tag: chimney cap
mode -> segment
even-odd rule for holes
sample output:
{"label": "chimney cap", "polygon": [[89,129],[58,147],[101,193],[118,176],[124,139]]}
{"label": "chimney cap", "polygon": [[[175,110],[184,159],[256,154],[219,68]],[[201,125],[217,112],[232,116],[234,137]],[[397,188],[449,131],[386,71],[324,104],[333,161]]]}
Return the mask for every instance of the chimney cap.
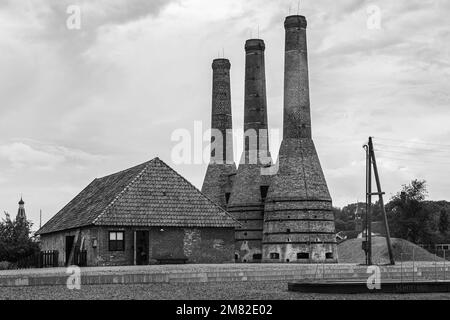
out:
{"label": "chimney cap", "polygon": [[245,44],[245,49],[246,51],[253,50],[257,50],[264,51],[265,49],[265,45],[264,40],[260,39],[248,39]]}
{"label": "chimney cap", "polygon": [[214,59],[212,63],[212,68],[215,69],[229,69],[231,68],[231,64],[229,60],[225,58],[216,58],[218,59]]}
{"label": "chimney cap", "polygon": [[306,29],[307,25],[307,21],[305,16],[297,15],[292,15],[286,17],[284,24],[285,29],[296,28],[301,28]]}

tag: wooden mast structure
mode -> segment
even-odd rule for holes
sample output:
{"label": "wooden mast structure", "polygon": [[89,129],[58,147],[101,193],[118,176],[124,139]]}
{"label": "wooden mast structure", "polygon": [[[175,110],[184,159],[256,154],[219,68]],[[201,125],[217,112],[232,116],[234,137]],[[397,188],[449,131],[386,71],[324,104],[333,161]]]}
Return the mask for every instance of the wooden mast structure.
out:
{"label": "wooden mast structure", "polygon": [[[363,244],[363,248],[366,254],[366,265],[372,265],[372,230],[371,226],[372,218],[372,196],[379,196],[379,204],[381,208],[383,217],[386,234],[386,239],[391,266],[395,264],[392,247],[388,222],[383,198],[384,192],[382,192],[376,159],[373,144],[373,138],[369,137],[368,144],[364,145],[364,149],[366,150],[366,238]],[[377,192],[372,192],[372,168],[373,170],[377,188]]]}

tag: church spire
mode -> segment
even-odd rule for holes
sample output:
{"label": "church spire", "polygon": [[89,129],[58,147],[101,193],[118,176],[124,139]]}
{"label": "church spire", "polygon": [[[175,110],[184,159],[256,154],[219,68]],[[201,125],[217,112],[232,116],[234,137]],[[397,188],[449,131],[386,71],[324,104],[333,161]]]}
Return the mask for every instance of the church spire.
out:
{"label": "church spire", "polygon": [[23,200],[22,195],[21,198],[18,204],[19,204],[19,207],[18,212],[16,217],[16,221],[23,220],[21,221],[26,221],[26,215],[24,206],[25,202]]}

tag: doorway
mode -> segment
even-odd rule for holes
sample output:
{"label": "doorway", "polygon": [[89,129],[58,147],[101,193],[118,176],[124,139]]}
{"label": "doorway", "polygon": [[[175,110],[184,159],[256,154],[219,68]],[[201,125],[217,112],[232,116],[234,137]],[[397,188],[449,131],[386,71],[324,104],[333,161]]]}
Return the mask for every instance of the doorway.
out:
{"label": "doorway", "polygon": [[66,236],[65,239],[65,261],[66,265],[69,263],[70,255],[73,248],[75,236]]}
{"label": "doorway", "polygon": [[139,265],[145,265],[149,263],[149,231],[136,231],[136,246],[135,250],[136,256],[136,264]]}

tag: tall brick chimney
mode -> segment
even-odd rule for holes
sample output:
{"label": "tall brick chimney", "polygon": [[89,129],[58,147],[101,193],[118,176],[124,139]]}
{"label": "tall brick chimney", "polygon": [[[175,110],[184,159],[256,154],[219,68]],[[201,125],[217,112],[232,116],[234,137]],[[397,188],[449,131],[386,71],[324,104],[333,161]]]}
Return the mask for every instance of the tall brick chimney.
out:
{"label": "tall brick chimney", "polygon": [[264,167],[271,164],[268,142],[267,108],[264,52],[266,47],[262,39],[251,39],[246,41],[245,48],[246,57],[245,62],[245,90],[244,113],[244,149],[233,185],[228,210],[238,220],[242,223],[242,227],[236,230],[236,253],[237,261],[244,262],[261,261],[262,255],[262,238],[264,214],[264,203],[271,177],[264,175]]}
{"label": "tall brick chimney", "polygon": [[285,28],[285,66],[283,132],[283,139],[280,149],[278,163],[278,171],[271,184],[265,205],[265,216],[263,246],[263,262],[286,262],[309,263],[321,262],[332,263],[337,262],[337,251],[334,220],[332,209],[332,202],[311,134],[311,126],[308,69],[306,32],[307,22],[304,16],[295,15],[287,17],[284,24]]}
{"label": "tall brick chimney", "polygon": [[[258,151],[258,161],[265,161],[260,157],[268,154],[268,132],[266,86],[265,69],[265,59],[264,55],[265,47],[264,41],[259,39],[251,39],[246,41],[245,48],[246,55],[245,70],[245,91],[244,114],[244,130],[245,132],[244,151]],[[250,163],[256,161],[250,161],[253,159],[246,159]]]}
{"label": "tall brick chimney", "polygon": [[284,102],[283,135],[284,138],[311,138],[311,123],[310,108],[309,85],[308,62],[306,31],[307,23],[305,16],[291,16],[286,18],[285,23],[285,63],[284,86]]}
{"label": "tall brick chimney", "polygon": [[231,65],[229,59],[214,59],[212,65],[213,72],[212,97],[212,112],[211,123],[212,135],[211,140],[212,144],[211,157],[202,187],[202,192],[212,200],[224,208],[226,208],[230,196],[233,176],[236,172],[236,166],[234,162],[233,151],[232,121],[231,100],[230,77],[230,71]]}

